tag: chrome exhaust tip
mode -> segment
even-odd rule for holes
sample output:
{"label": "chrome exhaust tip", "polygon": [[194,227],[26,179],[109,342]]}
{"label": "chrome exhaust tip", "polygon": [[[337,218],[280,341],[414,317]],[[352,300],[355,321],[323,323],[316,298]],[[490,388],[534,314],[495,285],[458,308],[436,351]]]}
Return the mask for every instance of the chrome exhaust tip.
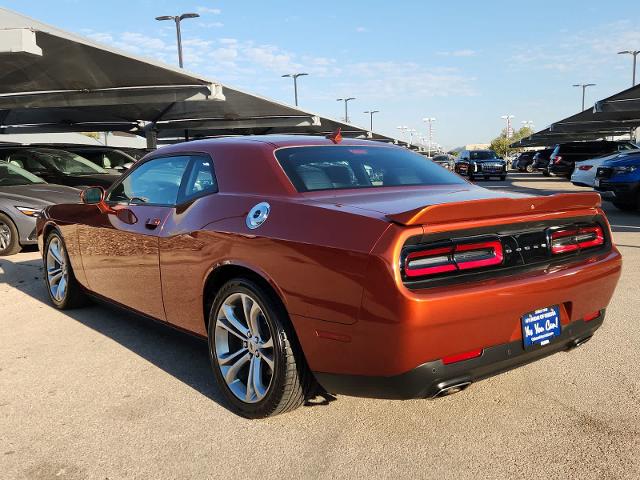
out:
{"label": "chrome exhaust tip", "polygon": [[439,398],[461,392],[468,387],[472,382],[467,380],[462,381],[458,380],[448,382],[443,382],[440,384],[438,384],[436,393],[434,394],[432,398]]}
{"label": "chrome exhaust tip", "polygon": [[578,347],[583,345],[589,341],[592,337],[594,335],[588,335],[588,336],[575,339],[569,344],[569,350],[571,350]]}

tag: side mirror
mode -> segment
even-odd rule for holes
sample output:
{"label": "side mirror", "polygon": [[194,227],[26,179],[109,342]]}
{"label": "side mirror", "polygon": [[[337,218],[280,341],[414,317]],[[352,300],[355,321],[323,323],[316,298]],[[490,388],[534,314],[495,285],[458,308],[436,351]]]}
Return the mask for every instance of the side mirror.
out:
{"label": "side mirror", "polygon": [[81,193],[81,199],[84,204],[97,204],[101,203],[104,197],[105,191],[102,187],[90,187],[85,189]]}

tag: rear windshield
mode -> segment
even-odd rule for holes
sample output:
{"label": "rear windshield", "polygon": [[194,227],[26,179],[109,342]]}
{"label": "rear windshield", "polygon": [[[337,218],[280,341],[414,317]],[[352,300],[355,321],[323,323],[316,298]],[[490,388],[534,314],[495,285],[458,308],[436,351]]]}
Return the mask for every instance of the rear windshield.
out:
{"label": "rear windshield", "polygon": [[14,164],[8,163],[0,160],[0,186],[13,186],[45,183],[45,181]]}
{"label": "rear windshield", "polygon": [[311,146],[307,147],[289,147],[280,149],[275,152],[276,157],[298,192],[361,188],[407,186],[424,186],[450,184],[465,184],[464,180],[420,155],[401,148],[357,146]]}

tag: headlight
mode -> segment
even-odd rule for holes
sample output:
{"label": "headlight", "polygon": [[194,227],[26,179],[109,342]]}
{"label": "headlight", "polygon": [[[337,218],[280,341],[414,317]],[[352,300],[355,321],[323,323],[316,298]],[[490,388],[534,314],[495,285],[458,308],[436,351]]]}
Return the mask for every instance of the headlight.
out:
{"label": "headlight", "polygon": [[15,208],[23,214],[27,216],[36,218],[40,216],[40,211],[42,210],[29,207],[19,206],[15,206]]}
{"label": "headlight", "polygon": [[616,166],[618,167],[613,167],[614,172],[618,174],[625,174],[634,172],[638,167],[636,166]]}
{"label": "headlight", "polygon": [[478,171],[478,164],[475,162],[471,162],[471,166],[472,166],[474,172],[477,171]]}

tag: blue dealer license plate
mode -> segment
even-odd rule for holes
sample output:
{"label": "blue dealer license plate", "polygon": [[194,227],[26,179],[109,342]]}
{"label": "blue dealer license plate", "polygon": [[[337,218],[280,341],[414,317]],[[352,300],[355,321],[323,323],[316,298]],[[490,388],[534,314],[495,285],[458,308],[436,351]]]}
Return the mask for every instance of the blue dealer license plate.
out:
{"label": "blue dealer license plate", "polygon": [[544,308],[525,314],[522,318],[522,332],[524,347],[527,348],[537,345],[543,346],[549,344],[555,337],[559,336],[561,332],[559,306],[553,306]]}

